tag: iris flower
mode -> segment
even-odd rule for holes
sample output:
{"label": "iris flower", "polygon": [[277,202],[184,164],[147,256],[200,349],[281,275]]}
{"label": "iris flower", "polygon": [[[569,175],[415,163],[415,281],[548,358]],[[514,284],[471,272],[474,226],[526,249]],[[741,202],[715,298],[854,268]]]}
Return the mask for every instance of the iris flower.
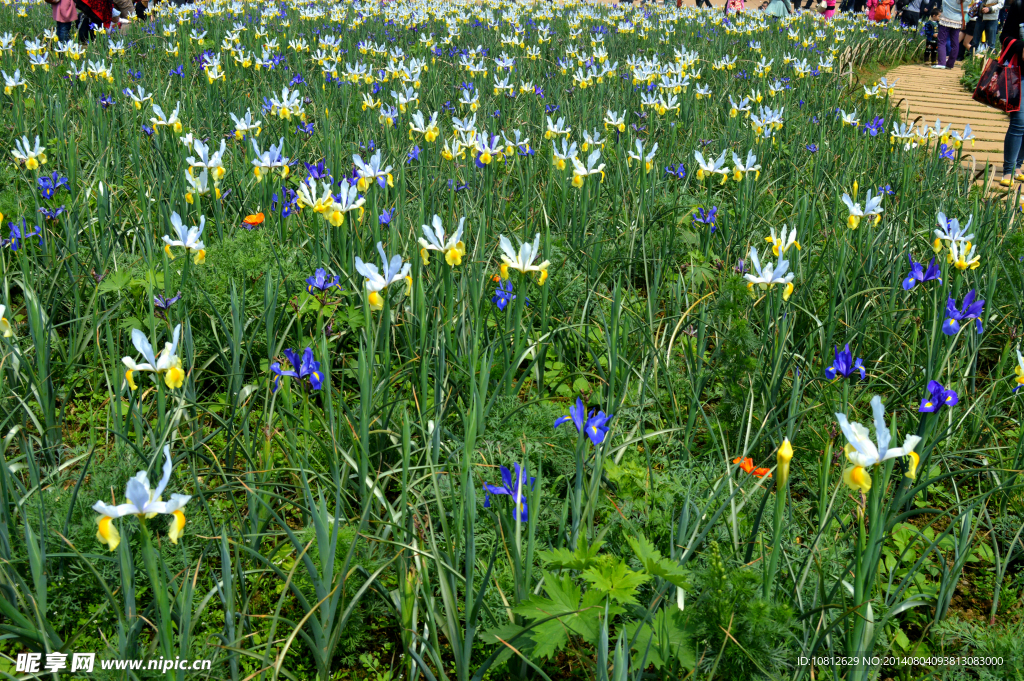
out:
{"label": "iris flower", "polygon": [[[513,284],[510,279],[502,281],[499,275],[494,277],[498,282],[495,292],[490,301],[494,303],[499,311],[504,311],[508,304],[512,301],[516,300],[517,296],[513,292]],[[527,297],[524,302],[529,306],[529,300]]]}
{"label": "iris flower", "polygon": [[502,252],[501,258],[503,262],[501,269],[502,279],[508,279],[508,269],[514,269],[524,274],[539,272],[538,285],[543,285],[547,278],[550,262],[546,260],[537,265],[533,264],[539,254],[540,236],[538,231],[533,243],[527,242],[522,243],[517,254],[509,239],[503,235],[500,235],[499,242]]}
{"label": "iris flower", "polygon": [[[502,484],[494,485],[487,483],[482,484],[485,494],[484,508],[490,508],[490,495],[506,495],[512,498],[520,521],[524,522],[528,521],[528,509],[527,502],[525,497],[528,491],[522,483],[527,482],[527,471],[520,468],[519,463],[514,464],[515,474],[504,466],[500,466]],[[533,489],[535,482],[535,477],[529,477],[529,492]]]}
{"label": "iris flower", "polygon": [[421,247],[420,254],[425,265],[429,263],[428,251],[436,251],[444,254],[445,260],[449,266],[454,267],[461,264],[467,250],[461,239],[464,229],[465,217],[461,218],[456,232],[446,239],[441,217],[435,214],[432,220],[433,229],[426,225],[422,225],[422,232],[426,238],[420,237],[418,241]]}
{"label": "iris flower", "polygon": [[862,381],[866,376],[866,371],[861,358],[854,359],[848,343],[842,352],[838,351],[838,347],[834,348],[834,361],[832,365],[826,368],[826,375],[830,380],[834,380],[840,377],[849,378],[855,371],[859,370]]}
{"label": "iris flower", "polygon": [[172,212],[171,217],[172,226],[178,238],[173,240],[165,235],[161,237],[165,243],[165,251],[169,257],[173,257],[170,251],[171,247],[183,247],[195,254],[194,261],[198,265],[204,263],[206,254],[204,243],[200,240],[205,224],[205,216],[200,215],[200,225],[189,228],[184,226],[180,217],[176,212]]}
{"label": "iris flower", "polygon": [[4,315],[7,306],[0,304],[0,333],[6,338],[13,337],[14,335],[13,329],[10,323]]}
{"label": "iris flower", "polygon": [[973,289],[965,295],[961,308],[957,309],[955,298],[949,298],[946,305],[947,318],[942,327],[943,333],[947,335],[955,335],[960,330],[961,322],[975,320],[977,334],[983,333],[983,325],[981,319],[985,302],[984,300],[976,300],[976,293]]}
{"label": "iris flower", "polygon": [[904,289],[909,291],[914,288],[917,283],[923,283],[927,281],[936,280],[941,283],[941,273],[934,256],[926,270],[922,263],[915,263],[908,252],[908,258],[911,268],[911,272],[903,281],[902,285]]}
{"label": "iris flower", "polygon": [[45,152],[45,147],[41,147],[39,136],[35,136],[34,146],[30,143],[27,136],[23,136],[20,140],[15,140],[15,149],[10,153],[18,160],[24,163],[25,167],[29,170],[36,170],[42,165],[46,164],[47,160]]}
{"label": "iris flower", "polygon": [[872,190],[868,189],[864,210],[861,208],[859,203],[854,203],[849,194],[844,193],[842,197],[843,201],[849,209],[848,226],[852,229],[857,229],[862,218],[874,216],[876,225],[878,221],[880,221],[883,210],[880,206],[884,195],[872,196]]}
{"label": "iris flower", "polygon": [[971,242],[976,236],[972,233],[968,234],[973,220],[973,215],[968,216],[968,220],[962,228],[957,218],[947,218],[945,214],[940,211],[937,216],[938,229],[934,230],[935,239],[933,243],[933,249],[935,253],[939,253],[944,246],[949,247],[953,243]]}
{"label": "iris flower", "polygon": [[182,324],[178,324],[173,331],[172,342],[166,343],[158,356],[154,354],[153,348],[145,334],[140,329],[133,329],[131,335],[133,345],[146,361],[138,364],[132,357],[124,356],[121,360],[127,369],[125,376],[127,383],[132,390],[138,389],[133,378],[133,372],[153,372],[163,376],[165,384],[169,389],[176,389],[181,387],[184,381],[185,375],[180,359],[177,355],[177,351]]}
{"label": "iris flower", "polygon": [[947,262],[962,271],[969,269],[975,269],[980,266],[980,255],[978,255],[976,247],[972,245],[970,241],[962,242],[953,241],[949,245],[949,251],[947,255]]}
{"label": "iris flower", "polygon": [[151,518],[159,514],[171,515],[172,519],[168,535],[171,541],[176,544],[183,530],[186,520],[182,509],[190,499],[190,495],[172,494],[169,501],[162,501],[161,497],[168,485],[173,468],[169,445],[164,446],[165,461],[162,476],[156,488],[151,490],[147,472],[140,471],[128,481],[125,493],[127,503],[114,506],[98,500],[91,508],[99,514],[97,539],[112,551],[116,549],[121,539],[113,520],[128,515],[135,515],[140,518]]}
{"label": "iris flower", "polygon": [[710,162],[705,160],[702,154],[699,150],[694,150],[694,156],[698,165],[698,169],[696,175],[698,180],[703,180],[717,174],[723,175],[723,183],[728,175],[728,169],[724,168],[726,161],[726,152],[723,150],[722,154],[715,160]]}
{"label": "iris flower", "polygon": [[744,274],[744,278],[748,281],[748,289],[752,289],[756,285],[765,290],[779,284],[785,285],[784,300],[788,300],[794,289],[792,281],[795,277],[794,273],[788,272],[789,266],[789,261],[784,259],[780,256],[778,263],[774,265],[769,262],[762,265],[757,253],[756,247],[751,246],[750,256],[756,275],[751,273]]}
{"label": "iris flower", "polygon": [[357,256],[355,260],[356,271],[366,279],[365,285],[371,310],[379,310],[383,308],[383,298],[379,293],[392,283],[407,278],[411,267],[410,263],[403,264],[401,255],[394,255],[389,262],[380,241],[376,247],[381,257],[384,273],[380,272],[375,264],[365,262]]}
{"label": "iris flower", "polygon": [[929,397],[923,398],[920,403],[919,412],[930,413],[939,410],[943,405],[948,406],[953,406],[957,404],[959,399],[958,395],[955,390],[945,388],[936,381],[930,380],[927,386]]}
{"label": "iris flower", "polygon": [[843,480],[852,489],[867,492],[871,489],[872,481],[867,468],[887,460],[899,457],[907,456],[912,459],[905,477],[916,480],[916,471],[919,461],[919,455],[913,450],[922,439],[916,435],[910,435],[905,438],[902,447],[889,449],[891,434],[885,422],[885,413],[880,396],[875,395],[870,402],[873,411],[876,441],[872,442],[868,428],[856,422],[850,422],[845,414],[835,413],[839,425],[848,442],[845,448],[845,454],[851,465],[844,471]]}
{"label": "iris flower", "polygon": [[784,255],[786,250],[795,245],[797,250],[801,250],[801,246],[797,238],[797,231],[795,226],[791,231],[788,226],[784,226],[779,237],[777,237],[773,226],[770,228],[771,235],[765,238],[765,241],[772,244],[772,251],[775,256],[779,256]]}
{"label": "iris flower", "polygon": [[39,236],[39,244],[41,247],[44,243],[40,226],[36,225],[34,231],[28,231],[24,218],[22,218],[20,226],[16,223],[8,222],[9,232],[9,238],[2,241],[2,245],[6,245],[13,251],[17,251],[21,246],[21,241],[34,236]]}
{"label": "iris flower", "polygon": [[603,411],[593,410],[588,414],[586,408],[579,396],[574,406],[570,406],[570,414],[559,418],[554,422],[555,429],[562,424],[571,420],[576,427],[578,432],[584,432],[595,446],[600,445],[604,440],[609,430],[607,424],[613,415],[606,415]]}
{"label": "iris flower", "polygon": [[[1012,391],[1015,393],[1024,385],[1024,357],[1021,353],[1019,346],[1016,350],[1017,358],[1017,364],[1015,367],[1015,381],[1017,384]],[[8,324],[4,329],[4,334],[5,336],[9,335],[10,328]],[[2,315],[2,308],[0,308],[0,315]]]}
{"label": "iris flower", "polygon": [[339,278],[336,274],[333,279],[329,277],[323,268],[317,268],[314,274],[306,279],[307,287],[307,291],[310,295],[314,295],[316,290],[321,292],[338,285]]}
{"label": "iris flower", "polygon": [[282,369],[280,362],[275,362],[270,365],[270,369],[275,375],[272,391],[275,392],[280,388],[280,377],[291,377],[299,379],[307,378],[313,390],[320,390],[322,386],[322,375],[320,371],[320,363],[314,359],[312,348],[306,347],[301,358],[290,348],[284,350],[285,355],[293,370]]}

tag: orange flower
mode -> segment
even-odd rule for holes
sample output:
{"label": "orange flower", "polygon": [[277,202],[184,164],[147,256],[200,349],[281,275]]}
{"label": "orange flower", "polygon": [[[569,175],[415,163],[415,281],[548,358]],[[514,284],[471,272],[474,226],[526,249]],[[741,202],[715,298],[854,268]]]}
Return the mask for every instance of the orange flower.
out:
{"label": "orange flower", "polygon": [[495,282],[499,282],[501,279],[500,275],[496,275],[498,274],[492,276],[492,281]]}
{"label": "orange flower", "polygon": [[760,477],[768,476],[771,477],[770,468],[759,467],[755,469],[753,459],[749,457],[738,457],[732,462],[740,464],[740,468],[747,473]]}
{"label": "orange flower", "polygon": [[732,461],[735,463],[739,463],[742,470],[748,473],[750,473],[754,470],[753,461],[750,457],[738,457]]}
{"label": "orange flower", "polygon": [[249,215],[245,218],[243,222],[248,225],[253,226],[258,226],[264,222],[264,215],[261,211],[260,213]]}

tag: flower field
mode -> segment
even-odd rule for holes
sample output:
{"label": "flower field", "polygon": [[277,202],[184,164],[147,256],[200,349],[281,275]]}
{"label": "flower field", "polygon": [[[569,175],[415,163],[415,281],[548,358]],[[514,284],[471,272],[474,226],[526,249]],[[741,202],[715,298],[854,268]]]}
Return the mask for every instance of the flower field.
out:
{"label": "flower field", "polygon": [[[533,2],[345,3],[212,1],[150,7],[150,19],[99,33],[91,44],[58,43],[47,4],[0,7],[3,124],[10,153],[0,172],[0,319],[0,673],[28,679],[70,673],[73,652],[96,652],[96,678],[335,679],[913,679],[939,668],[945,679],[1013,679],[1023,665],[1024,530],[1021,317],[1024,266],[1018,202],[985,197],[959,162],[972,148],[970,127],[902,119],[888,80],[858,70],[917,58],[923,43],[914,32],[849,16],[776,19],[675,7]],[[101,671],[99,660],[211,660],[209,670]],[[901,658],[974,655],[983,660],[943,667]]]}

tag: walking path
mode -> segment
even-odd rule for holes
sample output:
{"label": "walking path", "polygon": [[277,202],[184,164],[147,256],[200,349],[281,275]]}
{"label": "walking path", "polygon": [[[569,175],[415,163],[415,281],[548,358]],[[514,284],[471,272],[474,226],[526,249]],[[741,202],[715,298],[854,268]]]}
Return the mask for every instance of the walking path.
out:
{"label": "walking path", "polygon": [[976,138],[974,146],[965,145],[964,156],[972,155],[976,161],[976,179],[983,179],[986,168],[990,165],[994,166],[990,171],[997,181],[1001,175],[1003,141],[1008,123],[1006,114],[978,103],[960,86],[961,68],[959,62],[954,69],[933,69],[930,65],[910,64],[898,67],[887,73],[886,77],[890,80],[898,79],[895,91],[895,101],[905,98],[900,108],[909,107],[909,122],[913,123],[919,116],[921,123],[934,125],[936,117],[941,120],[943,127],[948,123],[955,129],[962,129],[965,124],[969,124]]}

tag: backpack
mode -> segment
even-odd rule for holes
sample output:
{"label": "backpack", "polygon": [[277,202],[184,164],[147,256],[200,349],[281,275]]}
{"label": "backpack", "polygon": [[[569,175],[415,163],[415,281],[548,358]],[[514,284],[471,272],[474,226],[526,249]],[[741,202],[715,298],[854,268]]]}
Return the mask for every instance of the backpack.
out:
{"label": "backpack", "polygon": [[874,11],[874,21],[889,21],[892,15],[891,6],[891,0],[880,0]]}

